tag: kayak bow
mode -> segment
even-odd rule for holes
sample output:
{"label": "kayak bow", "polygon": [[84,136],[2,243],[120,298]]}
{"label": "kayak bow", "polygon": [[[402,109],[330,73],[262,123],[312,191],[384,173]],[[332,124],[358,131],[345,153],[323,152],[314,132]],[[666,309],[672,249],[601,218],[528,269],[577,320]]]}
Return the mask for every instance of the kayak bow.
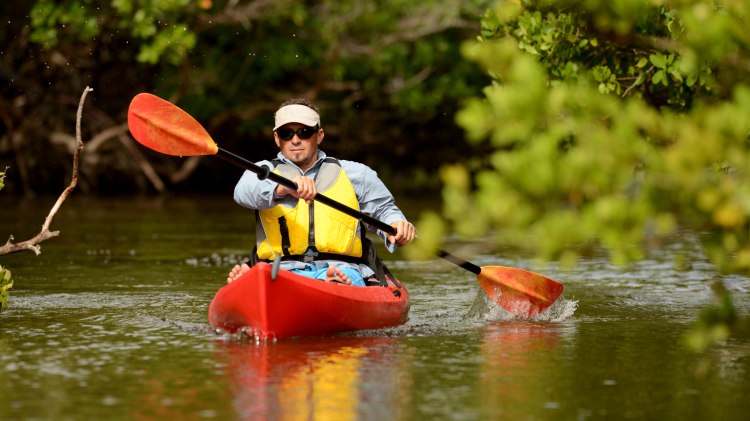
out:
{"label": "kayak bow", "polygon": [[405,287],[400,288],[390,281],[386,287],[378,286],[361,287],[321,281],[299,275],[280,269],[275,280],[271,277],[272,266],[266,263],[258,263],[240,277],[220,289],[209,306],[209,322],[214,328],[233,333],[242,328],[250,329],[252,335],[262,339],[322,335],[348,331],[376,329],[403,324],[408,318],[410,303],[409,294]]}

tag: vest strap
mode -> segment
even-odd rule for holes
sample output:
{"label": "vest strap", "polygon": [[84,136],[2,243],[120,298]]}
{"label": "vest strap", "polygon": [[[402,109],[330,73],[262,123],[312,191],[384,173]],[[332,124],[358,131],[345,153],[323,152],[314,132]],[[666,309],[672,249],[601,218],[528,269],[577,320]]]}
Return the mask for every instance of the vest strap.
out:
{"label": "vest strap", "polygon": [[282,244],[282,251],[285,256],[290,254],[289,249],[291,247],[291,243],[289,233],[288,225],[285,217],[281,215],[278,219],[281,236]]}

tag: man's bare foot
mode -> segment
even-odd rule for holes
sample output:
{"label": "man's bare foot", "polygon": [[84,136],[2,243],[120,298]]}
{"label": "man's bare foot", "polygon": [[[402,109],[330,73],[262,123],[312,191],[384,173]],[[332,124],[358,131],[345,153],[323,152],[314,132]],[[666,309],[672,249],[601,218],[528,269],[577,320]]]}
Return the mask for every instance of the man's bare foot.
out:
{"label": "man's bare foot", "polygon": [[227,283],[230,283],[249,270],[250,270],[250,267],[245,263],[240,264],[242,265],[235,265],[230,271],[227,279]]}
{"label": "man's bare foot", "polygon": [[329,266],[326,271],[326,282],[335,282],[344,284],[351,285],[352,282],[350,278],[343,273],[343,271],[339,270],[334,266]]}

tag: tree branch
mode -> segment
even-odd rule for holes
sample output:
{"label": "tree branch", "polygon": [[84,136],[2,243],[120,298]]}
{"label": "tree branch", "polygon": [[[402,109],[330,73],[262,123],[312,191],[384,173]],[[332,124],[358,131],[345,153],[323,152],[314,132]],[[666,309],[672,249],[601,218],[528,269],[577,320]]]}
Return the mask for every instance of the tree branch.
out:
{"label": "tree branch", "polygon": [[92,89],[87,86],[83,92],[78,107],[76,123],[76,133],[77,147],[74,154],[72,175],[70,183],[58,198],[45,219],[40,232],[34,237],[28,240],[17,243],[13,242],[14,237],[11,235],[4,246],[0,247],[0,255],[4,255],[27,250],[33,251],[37,255],[41,254],[41,250],[40,243],[48,239],[59,235],[59,231],[48,231],[54,217],[62,204],[76,186],[78,181],[78,177],[80,156],[84,147],[81,137],[81,129],[80,125],[82,116],[82,111],[86,96]]}

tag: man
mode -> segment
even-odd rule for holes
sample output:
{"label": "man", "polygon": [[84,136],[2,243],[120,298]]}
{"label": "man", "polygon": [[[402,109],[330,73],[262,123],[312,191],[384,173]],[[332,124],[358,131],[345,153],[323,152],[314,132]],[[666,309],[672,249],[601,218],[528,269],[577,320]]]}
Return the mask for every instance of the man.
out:
{"label": "man", "polygon": [[[393,197],[374,171],[364,164],[330,158],[318,148],[325,137],[318,110],[308,99],[293,99],[282,104],[275,114],[274,139],[280,151],[274,161],[261,161],[257,165],[264,165],[292,180],[298,187],[294,190],[268,180],[259,180],[256,173],[245,171],[235,188],[234,199],[238,204],[256,211],[257,221],[256,231],[257,237],[256,258],[269,261],[281,254],[281,268],[326,281],[365,286],[365,280],[376,274],[366,260],[368,244],[360,223],[355,219],[323,204],[312,201],[318,192],[393,226],[397,234],[393,235],[375,230],[386,242],[387,249],[392,253],[397,246],[409,244],[415,237],[416,231],[396,205]],[[248,270],[250,266],[244,263],[234,267],[227,278],[229,283]]]}

